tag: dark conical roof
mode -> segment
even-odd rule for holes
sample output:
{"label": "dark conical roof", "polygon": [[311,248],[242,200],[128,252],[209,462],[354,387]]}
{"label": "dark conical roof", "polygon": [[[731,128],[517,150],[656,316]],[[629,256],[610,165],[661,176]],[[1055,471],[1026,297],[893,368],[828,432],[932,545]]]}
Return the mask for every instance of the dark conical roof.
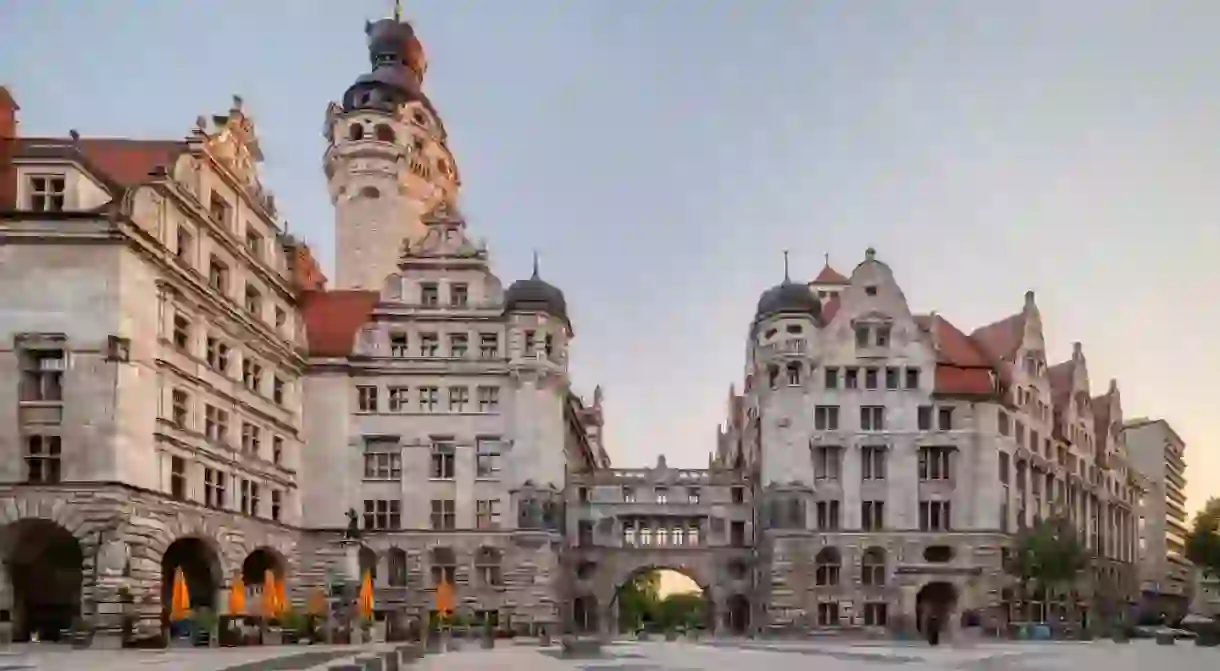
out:
{"label": "dark conical roof", "polygon": [[369,40],[369,55],[372,71],[360,76],[346,92],[343,99],[343,110],[372,109],[392,111],[402,104],[410,102],[421,102],[431,110],[431,103],[421,90],[426,64],[421,45],[409,23],[390,19],[384,19],[365,25]]}
{"label": "dark conical roof", "polygon": [[505,292],[505,312],[532,311],[542,312],[561,319],[570,326],[565,296],[561,290],[540,278],[537,261],[535,258],[533,273],[529,279],[515,281]]}

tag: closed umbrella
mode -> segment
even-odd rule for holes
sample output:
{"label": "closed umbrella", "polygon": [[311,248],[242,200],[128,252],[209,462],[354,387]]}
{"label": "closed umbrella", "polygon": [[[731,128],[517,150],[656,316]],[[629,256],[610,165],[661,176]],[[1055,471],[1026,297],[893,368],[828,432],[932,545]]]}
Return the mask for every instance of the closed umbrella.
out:
{"label": "closed umbrella", "polygon": [[372,619],[374,610],[374,595],[372,581],[370,572],[366,571],[363,576],[359,594],[358,603],[359,612],[362,617],[366,619]]}
{"label": "closed umbrella", "polygon": [[245,587],[244,582],[241,576],[237,575],[232,582],[230,591],[229,602],[229,614],[236,616],[245,614],[246,602]]}
{"label": "closed umbrella", "polygon": [[266,570],[264,579],[262,601],[262,615],[268,619],[278,617],[279,609],[277,602],[278,592],[276,585],[276,579],[273,570]]}
{"label": "closed umbrella", "polygon": [[452,614],[454,607],[454,596],[453,587],[447,580],[444,580],[438,585],[436,595],[436,610],[440,616],[447,617]]}
{"label": "closed umbrella", "polygon": [[286,593],[285,582],[281,580],[276,580],[276,599],[278,612],[277,615],[282,615],[288,610],[288,603],[286,597]]}
{"label": "closed umbrella", "polygon": [[177,567],[175,570],[171,594],[171,602],[170,621],[177,622],[185,620],[189,617],[190,603],[189,592],[184,574],[181,567]]}

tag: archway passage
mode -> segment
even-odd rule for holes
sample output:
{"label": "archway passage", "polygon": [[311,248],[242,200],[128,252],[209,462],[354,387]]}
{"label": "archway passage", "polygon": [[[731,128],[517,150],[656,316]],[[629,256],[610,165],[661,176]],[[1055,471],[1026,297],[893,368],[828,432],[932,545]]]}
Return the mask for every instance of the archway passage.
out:
{"label": "archway passage", "polygon": [[700,584],[684,571],[662,567],[646,567],[635,572],[616,589],[610,609],[620,632],[630,632],[642,630],[663,631],[670,629],[712,629],[715,615],[710,590]]}
{"label": "archway passage", "polygon": [[13,597],[13,619],[15,640],[26,641],[35,633],[43,641],[59,641],[64,633],[70,630],[74,619],[80,614],[83,555],[79,542],[70,532],[52,521],[43,519],[22,519],[4,529],[5,560],[7,564]]}
{"label": "archway passage", "polygon": [[277,581],[284,582],[286,572],[286,561],[280,553],[273,549],[266,547],[259,547],[248,554],[243,562],[241,569],[242,580],[248,596],[247,603],[247,610],[261,598],[264,593],[267,572],[270,571]]}
{"label": "archway passage", "polygon": [[916,607],[917,616],[916,623],[920,633],[926,636],[929,632],[929,626],[933,626],[943,633],[947,628],[957,600],[957,590],[951,583],[940,581],[927,583],[917,594]]}
{"label": "archway passage", "polygon": [[178,568],[182,569],[188,590],[191,609],[209,608],[215,613],[217,605],[217,593],[223,583],[223,579],[219,558],[211,545],[202,539],[195,537],[184,537],[174,541],[166,550],[161,561],[162,577],[162,606],[163,618],[168,621],[169,613],[172,603],[172,589],[175,574]]}
{"label": "archway passage", "polygon": [[595,596],[586,594],[578,596],[573,600],[573,628],[576,633],[593,633],[599,631],[600,620],[598,616],[597,600]]}
{"label": "archway passage", "polygon": [[726,604],[725,625],[729,632],[736,635],[743,635],[749,633],[750,619],[750,604],[748,598],[742,594],[734,594],[728,598]]}

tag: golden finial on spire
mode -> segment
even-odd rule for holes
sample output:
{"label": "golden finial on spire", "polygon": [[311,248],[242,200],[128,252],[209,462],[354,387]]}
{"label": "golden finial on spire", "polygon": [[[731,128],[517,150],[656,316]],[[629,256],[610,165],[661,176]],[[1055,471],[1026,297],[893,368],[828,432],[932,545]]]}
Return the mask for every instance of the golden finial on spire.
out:
{"label": "golden finial on spire", "polygon": [[393,17],[396,22],[401,22],[402,18],[402,5],[401,0],[395,0],[394,5],[394,12]]}

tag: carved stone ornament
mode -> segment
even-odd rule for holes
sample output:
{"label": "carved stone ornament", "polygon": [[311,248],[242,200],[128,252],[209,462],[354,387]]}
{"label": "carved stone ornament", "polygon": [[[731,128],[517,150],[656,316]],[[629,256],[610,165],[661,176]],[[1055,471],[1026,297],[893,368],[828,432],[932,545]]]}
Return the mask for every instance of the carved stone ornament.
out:
{"label": "carved stone ornament", "polygon": [[100,549],[97,558],[99,575],[108,576],[115,576],[122,575],[127,568],[130,558],[130,548],[124,541],[116,539],[104,543]]}

